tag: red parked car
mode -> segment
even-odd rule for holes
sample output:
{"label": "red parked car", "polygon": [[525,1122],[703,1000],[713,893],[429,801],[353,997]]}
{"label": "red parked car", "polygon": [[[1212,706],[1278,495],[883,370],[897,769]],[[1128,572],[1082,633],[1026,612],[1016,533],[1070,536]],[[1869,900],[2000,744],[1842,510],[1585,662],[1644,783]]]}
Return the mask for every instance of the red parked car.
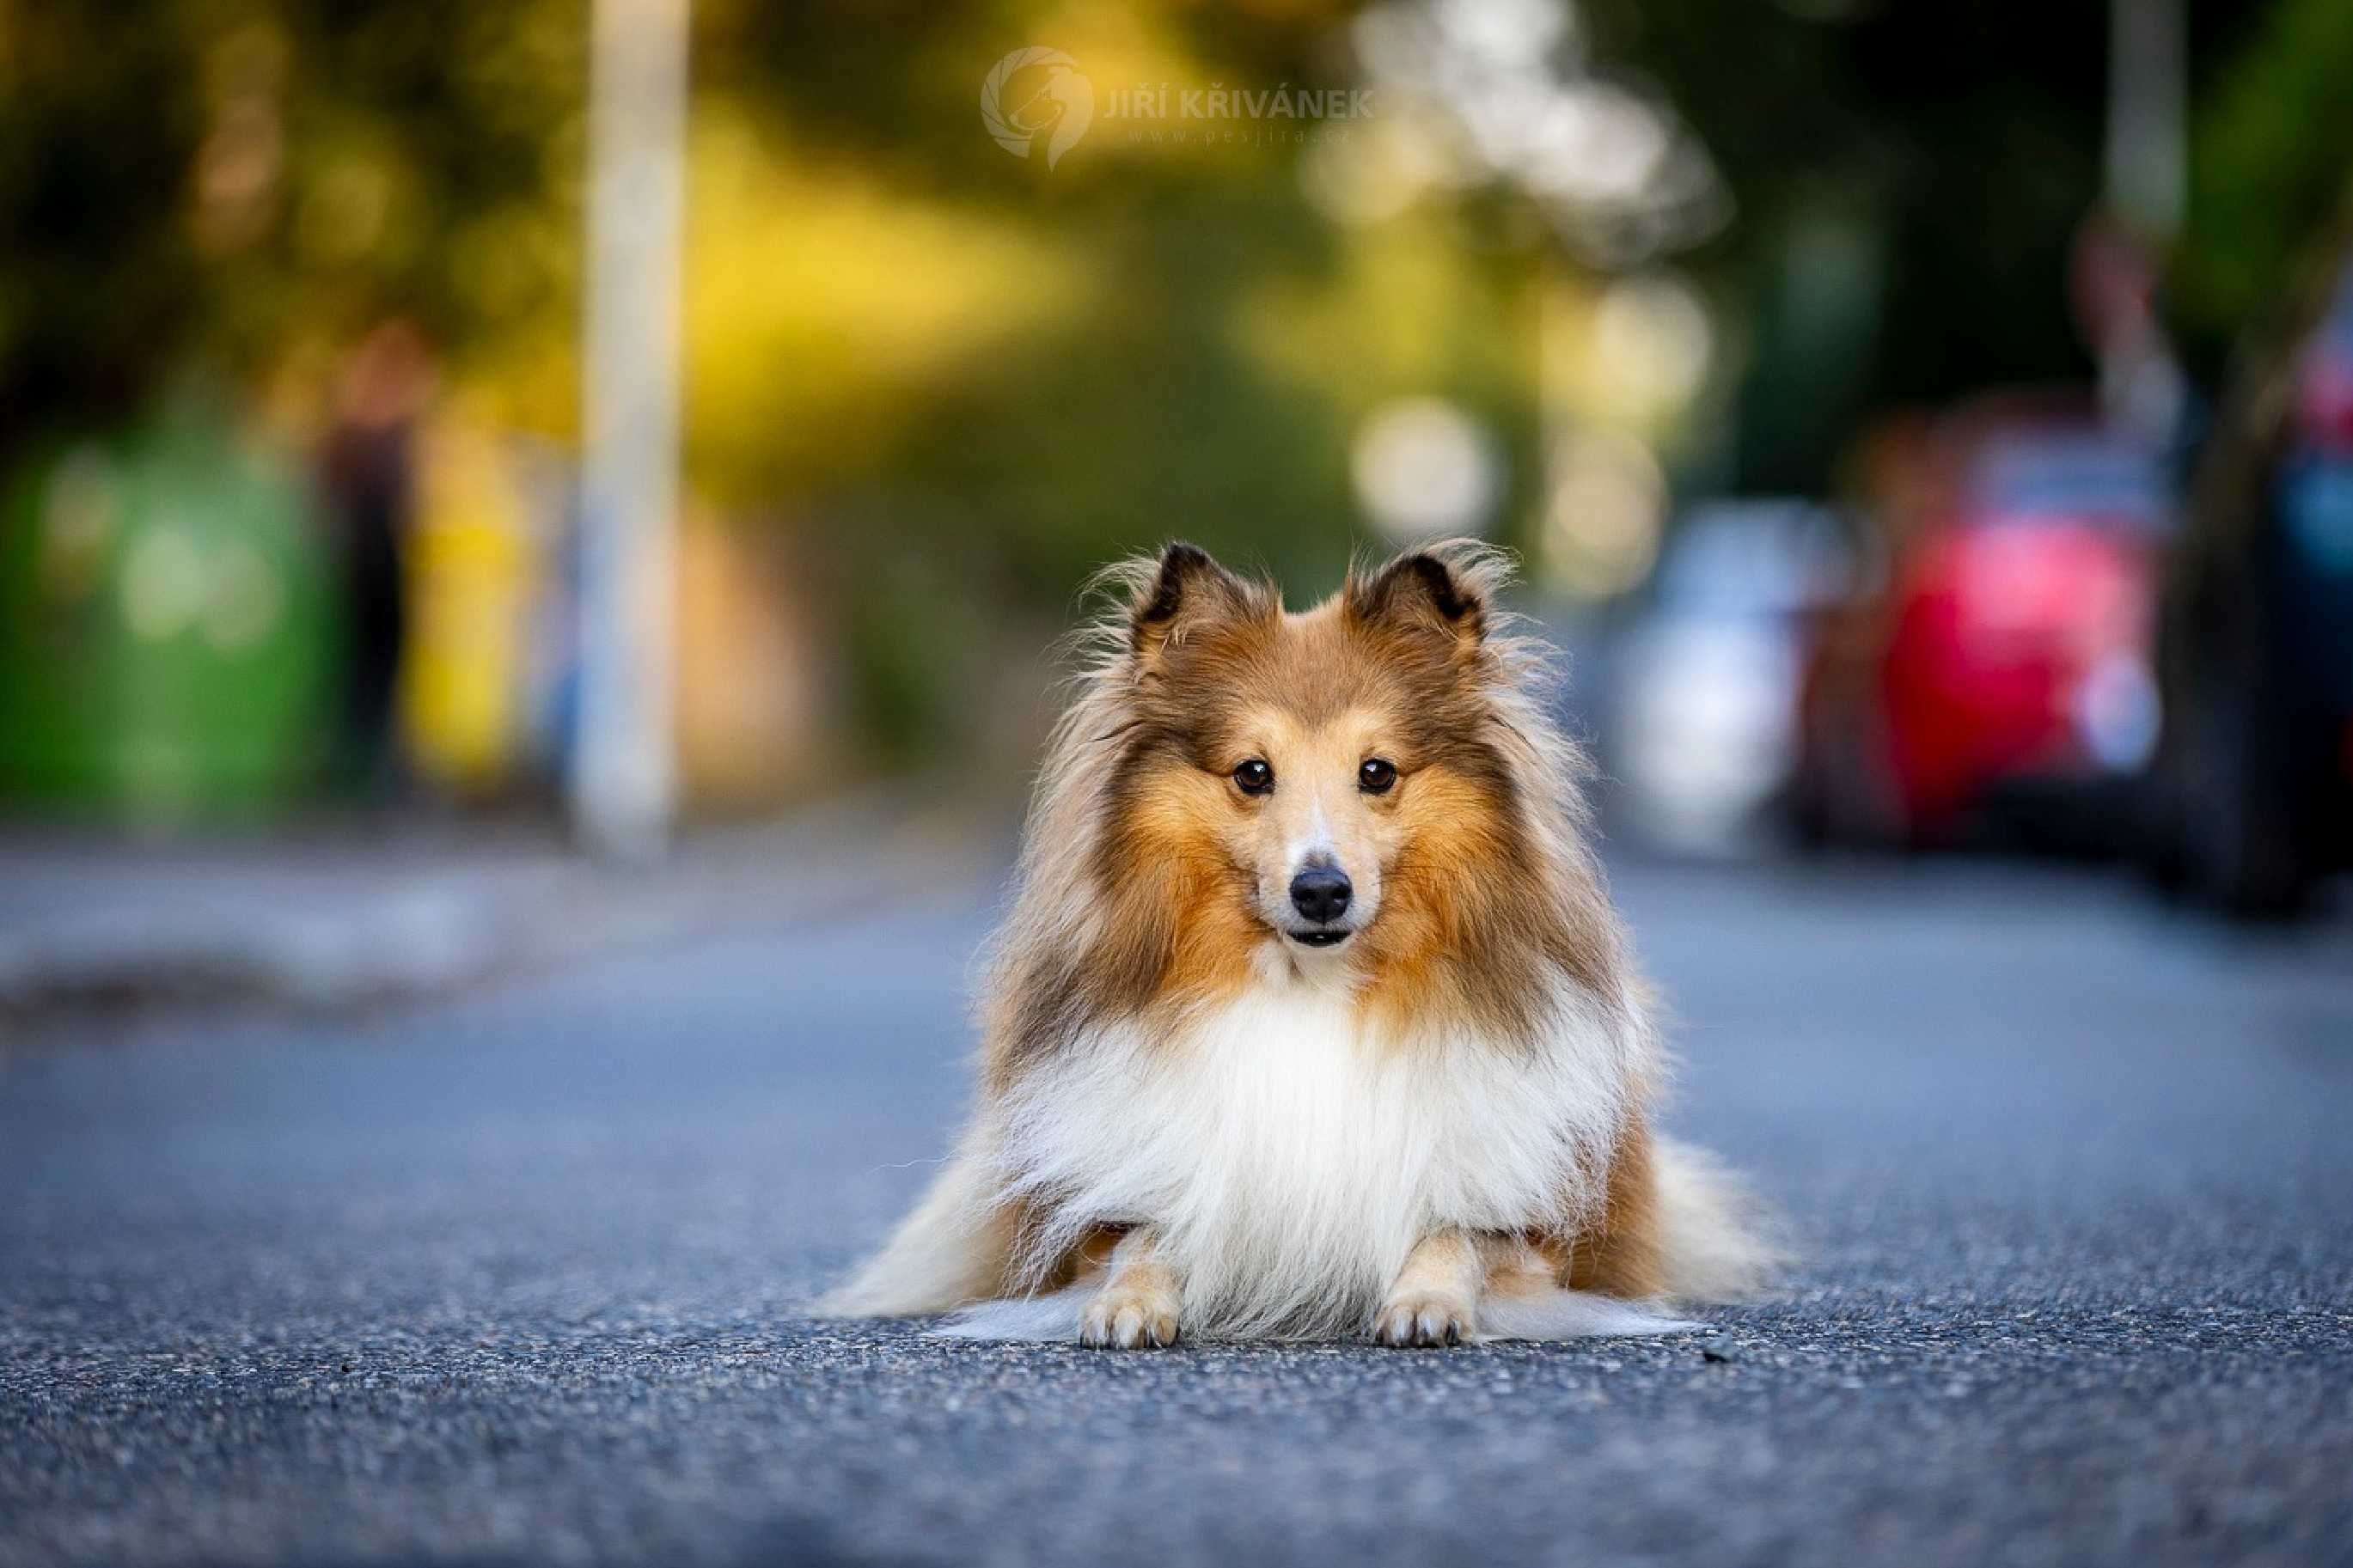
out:
{"label": "red parked car", "polygon": [[2172,510],[2158,463],[2087,421],[2048,416],[1981,421],[1947,440],[1936,490],[1939,498],[1898,542],[1883,599],[1827,629],[1809,672],[1799,808],[1807,826],[1828,835],[1948,843],[1991,821],[2063,832],[2075,847],[2123,848],[2085,839],[2083,832],[2130,816],[2112,809],[2148,762],[2160,731],[2152,647],[2160,549]]}

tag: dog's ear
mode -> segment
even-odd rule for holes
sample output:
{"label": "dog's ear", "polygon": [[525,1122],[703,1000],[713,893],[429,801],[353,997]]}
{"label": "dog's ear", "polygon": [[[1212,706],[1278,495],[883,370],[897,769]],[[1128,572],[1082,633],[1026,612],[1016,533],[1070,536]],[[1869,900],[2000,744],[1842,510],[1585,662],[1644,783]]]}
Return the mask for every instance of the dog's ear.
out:
{"label": "dog's ear", "polygon": [[1131,649],[1139,663],[1148,665],[1191,629],[1217,619],[1241,615],[1250,608],[1250,596],[1245,585],[1199,547],[1181,541],[1167,544],[1149,576],[1139,574],[1130,610]]}
{"label": "dog's ear", "polygon": [[1350,617],[1366,626],[1391,626],[1445,637],[1462,651],[1475,650],[1485,638],[1490,622],[1488,574],[1460,569],[1440,553],[1424,549],[1395,558],[1366,578],[1351,574],[1345,602]]}

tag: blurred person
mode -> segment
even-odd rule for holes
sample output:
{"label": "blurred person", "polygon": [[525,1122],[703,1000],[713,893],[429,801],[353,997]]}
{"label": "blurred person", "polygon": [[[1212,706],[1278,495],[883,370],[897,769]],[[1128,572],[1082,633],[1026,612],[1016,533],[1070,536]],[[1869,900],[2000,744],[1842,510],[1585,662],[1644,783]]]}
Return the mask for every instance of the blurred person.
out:
{"label": "blurred person", "polygon": [[416,510],[416,426],[436,382],[431,354],[414,324],[398,318],[378,325],[351,352],[335,388],[335,417],[322,456],[322,478],[340,545],[346,623],[341,712],[340,763],[347,781],[364,796],[383,798],[396,788],[395,697],[408,633],[404,548]]}

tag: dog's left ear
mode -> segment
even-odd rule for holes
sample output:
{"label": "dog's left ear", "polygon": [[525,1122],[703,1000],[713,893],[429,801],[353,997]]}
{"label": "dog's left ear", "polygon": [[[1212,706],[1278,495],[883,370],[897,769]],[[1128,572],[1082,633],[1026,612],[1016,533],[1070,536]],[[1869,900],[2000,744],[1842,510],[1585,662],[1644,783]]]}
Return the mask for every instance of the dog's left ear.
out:
{"label": "dog's left ear", "polygon": [[1486,637],[1490,618],[1485,586],[1434,552],[1418,551],[1396,558],[1365,579],[1352,576],[1345,596],[1350,616],[1366,626],[1397,626],[1444,636],[1464,652],[1477,648]]}

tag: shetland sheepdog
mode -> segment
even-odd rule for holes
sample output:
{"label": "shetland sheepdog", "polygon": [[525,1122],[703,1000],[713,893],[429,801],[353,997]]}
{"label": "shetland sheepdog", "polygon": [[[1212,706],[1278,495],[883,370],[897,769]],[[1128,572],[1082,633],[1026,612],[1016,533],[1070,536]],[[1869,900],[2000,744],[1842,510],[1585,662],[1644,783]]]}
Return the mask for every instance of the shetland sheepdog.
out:
{"label": "shetland sheepdog", "polygon": [[1625,936],[1589,847],[1582,759],[1545,708],[1546,653],[1498,605],[1507,572],[1498,553],[1460,542],[1403,554],[1303,613],[1184,542],[1107,571],[1114,609],[1082,637],[1089,652],[1046,756],[986,994],[976,1106],[954,1155],[884,1247],[819,1305],[838,1317],[948,1313],[947,1334],[1130,1348],[1202,1339],[1366,1337],[1398,1347],[1672,1330],[1673,1303],[1731,1299],[1757,1286],[1773,1256],[1759,1214],[1707,1159],[1658,1136],[1652,1121],[1666,1061]]}

